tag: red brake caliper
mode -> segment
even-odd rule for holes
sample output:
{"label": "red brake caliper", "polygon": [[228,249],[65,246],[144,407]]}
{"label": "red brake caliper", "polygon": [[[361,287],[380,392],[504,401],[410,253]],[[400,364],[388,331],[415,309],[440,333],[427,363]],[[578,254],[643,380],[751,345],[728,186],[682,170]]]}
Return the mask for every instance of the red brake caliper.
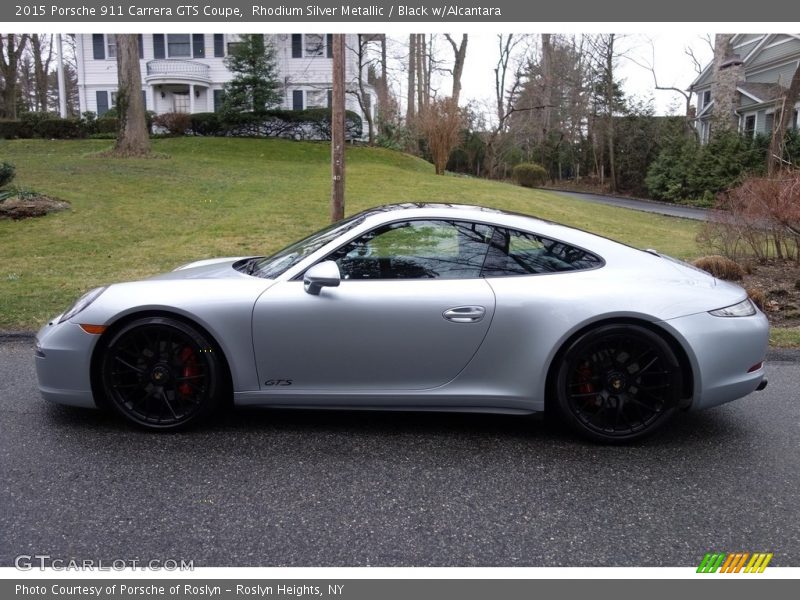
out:
{"label": "red brake caliper", "polygon": [[[183,365],[182,372],[182,377],[193,377],[199,374],[199,370],[194,352],[191,347],[187,346],[183,348],[180,354],[180,359]],[[178,386],[178,392],[184,396],[189,396],[192,392],[192,388],[189,381],[185,381]]]}
{"label": "red brake caliper", "polygon": [[585,363],[577,369],[578,381],[580,382],[579,393],[584,394],[590,394],[594,392],[594,387],[591,382],[592,375],[592,371],[587,362]]}

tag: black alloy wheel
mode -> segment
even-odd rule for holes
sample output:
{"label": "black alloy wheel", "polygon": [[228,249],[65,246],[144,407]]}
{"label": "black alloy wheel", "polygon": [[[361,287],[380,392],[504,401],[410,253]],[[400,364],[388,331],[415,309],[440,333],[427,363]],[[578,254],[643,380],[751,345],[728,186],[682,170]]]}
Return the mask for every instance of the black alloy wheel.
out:
{"label": "black alloy wheel", "polygon": [[651,434],[669,420],[674,414],[681,395],[682,372],[674,352],[663,338],[649,329],[634,325],[608,325],[592,330],[578,338],[566,351],[558,373],[557,384],[559,412],[567,423],[584,436],[595,441],[614,443],[631,441]]}
{"label": "black alloy wheel", "polygon": [[221,367],[215,348],[207,336],[188,324],[175,319],[164,317],[148,317],[129,322],[114,334],[105,347],[101,363],[102,384],[106,399],[121,414],[133,423],[151,429],[165,430],[179,428],[194,422],[209,414],[219,404]]}

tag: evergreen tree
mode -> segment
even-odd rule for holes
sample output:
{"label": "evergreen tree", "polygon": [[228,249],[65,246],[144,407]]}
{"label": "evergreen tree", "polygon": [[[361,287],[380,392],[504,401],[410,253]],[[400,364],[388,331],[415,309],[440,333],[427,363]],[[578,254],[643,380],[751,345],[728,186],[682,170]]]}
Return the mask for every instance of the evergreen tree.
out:
{"label": "evergreen tree", "polygon": [[232,80],[225,85],[224,92],[223,112],[248,112],[261,113],[280,102],[281,96],[274,50],[271,44],[265,40],[263,34],[243,34],[239,43],[232,46],[229,56],[225,58],[225,65],[234,75]]}

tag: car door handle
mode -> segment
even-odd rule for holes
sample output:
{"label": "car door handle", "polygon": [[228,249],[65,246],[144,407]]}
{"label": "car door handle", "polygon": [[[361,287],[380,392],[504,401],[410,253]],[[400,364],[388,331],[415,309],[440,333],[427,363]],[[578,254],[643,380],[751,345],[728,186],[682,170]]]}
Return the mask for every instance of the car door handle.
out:
{"label": "car door handle", "polygon": [[486,309],[481,306],[463,306],[461,307],[454,307],[443,312],[443,317],[448,320],[457,323],[473,323],[481,321],[485,315]]}

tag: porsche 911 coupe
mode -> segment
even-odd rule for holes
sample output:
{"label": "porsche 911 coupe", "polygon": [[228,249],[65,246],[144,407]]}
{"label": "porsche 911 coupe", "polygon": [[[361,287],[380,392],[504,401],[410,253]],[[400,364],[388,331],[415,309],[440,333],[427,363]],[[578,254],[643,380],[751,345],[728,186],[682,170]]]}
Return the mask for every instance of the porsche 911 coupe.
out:
{"label": "porsche 911 coupe", "polygon": [[167,430],[192,424],[225,405],[300,408],[484,412],[522,414],[549,410],[584,436],[600,442],[622,442],[649,435],[678,411],[704,409],[740,398],[766,386],[764,359],[768,342],[768,322],[742,289],[652,250],[641,250],[589,233],[527,216],[474,206],[405,204],[373,208],[330,226],[272,255],[200,260],[142,281],[115,284],[91,290],[38,332],[35,354],[39,387],[45,399],[62,404],[113,409],[131,422],[150,429]]}

